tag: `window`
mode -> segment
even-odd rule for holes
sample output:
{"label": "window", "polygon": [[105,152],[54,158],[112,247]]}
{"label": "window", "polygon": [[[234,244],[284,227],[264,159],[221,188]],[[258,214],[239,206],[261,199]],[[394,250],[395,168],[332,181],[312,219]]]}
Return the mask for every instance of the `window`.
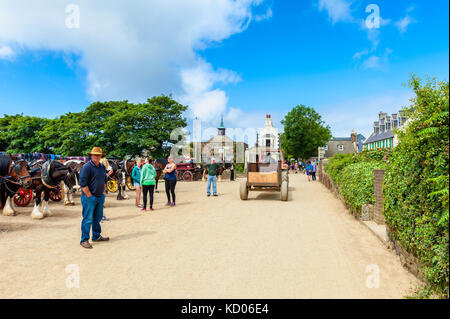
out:
{"label": "window", "polygon": [[266,139],[266,147],[270,147],[271,146],[270,139]]}
{"label": "window", "polygon": [[338,149],[339,151],[343,151],[344,150],[344,146],[342,145],[338,145]]}
{"label": "window", "polygon": [[329,150],[328,149],[328,145],[325,145],[324,148],[325,151]]}

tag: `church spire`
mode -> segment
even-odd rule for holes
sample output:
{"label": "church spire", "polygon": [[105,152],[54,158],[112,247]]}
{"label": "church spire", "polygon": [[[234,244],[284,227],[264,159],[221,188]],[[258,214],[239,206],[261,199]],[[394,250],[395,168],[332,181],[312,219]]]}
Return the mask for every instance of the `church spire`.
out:
{"label": "church spire", "polygon": [[218,135],[220,135],[224,136],[225,134],[225,129],[223,121],[223,113],[221,116],[221,120],[218,130]]}

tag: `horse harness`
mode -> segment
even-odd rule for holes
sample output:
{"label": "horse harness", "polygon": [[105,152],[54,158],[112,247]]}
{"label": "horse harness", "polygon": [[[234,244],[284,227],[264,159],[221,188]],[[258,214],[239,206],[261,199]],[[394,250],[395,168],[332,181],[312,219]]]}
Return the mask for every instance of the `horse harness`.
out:
{"label": "horse harness", "polygon": [[[23,179],[27,178],[31,178],[31,175],[19,176],[20,167],[20,163],[26,161],[23,159],[17,160],[19,161],[10,160],[8,167],[8,172],[7,176],[0,176],[0,185],[4,184],[6,188],[9,192],[16,193],[10,189],[7,184],[7,182],[12,183],[16,185],[23,186]],[[12,174],[13,170],[16,175],[16,178],[20,181],[15,181],[11,175]]]}

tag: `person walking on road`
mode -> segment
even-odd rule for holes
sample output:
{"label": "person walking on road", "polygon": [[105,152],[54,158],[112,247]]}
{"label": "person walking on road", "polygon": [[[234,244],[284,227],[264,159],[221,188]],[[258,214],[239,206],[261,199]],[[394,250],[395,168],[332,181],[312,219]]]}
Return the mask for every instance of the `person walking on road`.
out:
{"label": "person walking on road", "polygon": [[218,164],[215,163],[215,159],[211,157],[211,163],[206,165],[207,173],[208,171],[207,182],[207,196],[209,197],[211,194],[211,185],[212,183],[213,192],[213,196],[217,197],[217,176],[216,178],[218,168]]}
{"label": "person walking on road", "polygon": [[80,245],[84,248],[90,249],[93,248],[89,241],[91,228],[92,227],[92,242],[108,241],[110,238],[101,236],[101,228],[100,223],[103,217],[103,211],[105,199],[105,191],[107,178],[105,166],[100,163],[101,158],[106,156],[100,147],[94,147],[88,155],[91,156],[91,160],[82,167],[80,174],[80,185],[82,190],[81,201],[82,207],[81,238]]}
{"label": "person walking on road", "polygon": [[312,165],[312,171],[311,175],[312,177],[312,181],[316,181],[316,177],[317,165],[315,160],[312,160],[311,167]]}
{"label": "person walking on road", "polygon": [[157,174],[152,162],[151,158],[147,157],[145,160],[145,163],[142,168],[140,179],[140,184],[142,188],[143,194],[143,204],[142,211],[146,211],[147,203],[147,194],[150,198],[149,211],[153,211],[154,192],[156,181],[155,183],[155,179]]}
{"label": "person walking on road", "polygon": [[142,191],[140,184],[140,179],[142,167],[142,160],[143,159],[139,158],[136,160],[136,164],[133,168],[132,173],[131,175],[136,192],[136,200],[135,205],[140,208],[144,207],[140,204],[141,193]]}
{"label": "person walking on road", "polygon": [[312,169],[313,169],[310,161],[307,161],[306,168],[306,172],[308,179],[308,181],[311,181],[312,179]]}
{"label": "person walking on road", "polygon": [[230,169],[230,181],[234,181],[235,177],[235,172],[234,163],[232,163]]}
{"label": "person walking on road", "polygon": [[[168,201],[166,205],[167,206],[172,206],[172,207],[176,206],[175,201],[175,187],[177,182],[176,169],[176,165],[173,160],[173,158],[169,156],[168,159],[168,163],[165,167],[163,171],[165,180],[165,188]],[[172,197],[172,202],[171,199],[171,195]]]}

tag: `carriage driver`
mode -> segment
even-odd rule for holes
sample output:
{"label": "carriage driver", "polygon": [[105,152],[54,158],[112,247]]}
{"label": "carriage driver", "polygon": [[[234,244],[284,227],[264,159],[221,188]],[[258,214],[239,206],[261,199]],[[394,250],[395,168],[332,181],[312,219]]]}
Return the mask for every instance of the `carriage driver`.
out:
{"label": "carriage driver", "polygon": [[103,210],[105,198],[104,192],[105,190],[107,178],[105,167],[99,160],[107,155],[103,153],[102,149],[98,147],[94,147],[88,154],[92,159],[82,167],[80,174],[80,185],[82,189],[81,201],[82,205],[82,209],[81,238],[80,245],[85,248],[89,249],[93,248],[89,241],[91,227],[92,225],[92,242],[107,241],[110,238],[101,236],[101,228],[100,223],[103,216]]}

